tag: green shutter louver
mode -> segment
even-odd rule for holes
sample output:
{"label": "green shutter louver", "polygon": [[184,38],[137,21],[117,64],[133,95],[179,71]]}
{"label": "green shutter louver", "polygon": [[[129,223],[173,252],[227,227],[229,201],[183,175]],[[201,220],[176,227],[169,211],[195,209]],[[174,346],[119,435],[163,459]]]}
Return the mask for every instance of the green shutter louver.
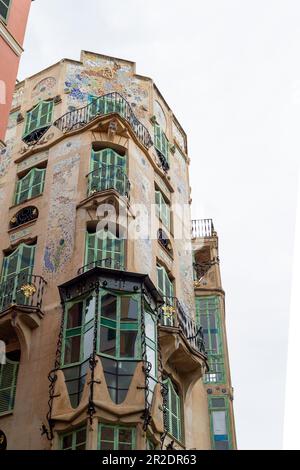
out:
{"label": "green shutter louver", "polygon": [[4,413],[12,411],[14,407],[18,370],[19,366],[19,362],[15,362],[8,359],[6,359],[6,364],[0,365],[0,415]]}
{"label": "green shutter louver", "polygon": [[86,233],[86,240],[85,263],[85,270],[89,270],[96,266],[114,269],[124,269],[125,247],[125,240],[117,237],[109,232],[100,231],[97,237],[97,233]]}
{"label": "green shutter louver", "polygon": [[170,229],[170,206],[162,194],[159,190],[155,190],[155,195],[156,213],[164,225],[169,231]]}
{"label": "green shutter louver", "polygon": [[169,163],[169,146],[170,148],[169,142],[165,134],[161,128],[158,124],[155,124],[154,131],[154,145],[159,152],[165,157],[167,163]]}
{"label": "green shutter louver", "polygon": [[175,389],[174,385],[170,378],[164,381],[164,383],[167,388],[168,392],[165,398],[166,417],[165,426],[168,433],[176,439],[182,443],[183,437],[183,427],[181,407],[181,400],[179,395]]}
{"label": "green shutter louver", "polygon": [[114,189],[122,195],[128,195],[130,187],[127,175],[126,162],[126,157],[109,148],[108,148],[97,151],[92,150],[90,170],[88,177],[88,195],[93,194],[93,193],[110,189]]}
{"label": "green shutter louver", "polygon": [[43,101],[37,104],[31,111],[27,112],[25,127],[23,138],[27,136],[36,130],[44,128],[50,126],[52,122],[54,104],[52,99],[52,101]]}
{"label": "green shutter louver", "polygon": [[29,173],[17,182],[14,202],[16,205],[30,199],[43,193],[44,188],[45,176],[46,170],[44,169],[33,168]]}

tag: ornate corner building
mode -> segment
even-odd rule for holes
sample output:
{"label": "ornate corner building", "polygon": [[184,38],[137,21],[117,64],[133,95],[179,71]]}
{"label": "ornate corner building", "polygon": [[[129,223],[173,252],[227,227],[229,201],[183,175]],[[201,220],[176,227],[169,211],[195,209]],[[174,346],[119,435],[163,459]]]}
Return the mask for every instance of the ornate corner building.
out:
{"label": "ornate corner building", "polygon": [[[79,62],[65,59],[18,84],[15,90],[6,137],[6,147],[0,152],[0,263],[0,345],[7,352],[0,357],[0,428],[5,433],[9,449],[97,449],[116,450],[151,449],[236,449],[236,444],[225,323],[224,297],[220,277],[217,236],[210,221],[194,221],[188,224],[188,236],[178,236],[176,207],[187,208],[190,222],[189,163],[186,134],[152,80],[136,74],[135,63],[84,51]],[[154,222],[146,231],[150,213]],[[114,211],[114,223],[108,215]]]}

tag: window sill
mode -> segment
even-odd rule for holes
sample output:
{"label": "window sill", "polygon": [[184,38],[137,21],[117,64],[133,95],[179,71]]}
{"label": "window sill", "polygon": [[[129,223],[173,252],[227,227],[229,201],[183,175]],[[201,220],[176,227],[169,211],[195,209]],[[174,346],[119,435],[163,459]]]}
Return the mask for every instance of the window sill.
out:
{"label": "window sill", "polygon": [[13,410],[9,411],[1,413],[0,414],[0,419],[4,417],[6,417],[12,415],[13,415]]}

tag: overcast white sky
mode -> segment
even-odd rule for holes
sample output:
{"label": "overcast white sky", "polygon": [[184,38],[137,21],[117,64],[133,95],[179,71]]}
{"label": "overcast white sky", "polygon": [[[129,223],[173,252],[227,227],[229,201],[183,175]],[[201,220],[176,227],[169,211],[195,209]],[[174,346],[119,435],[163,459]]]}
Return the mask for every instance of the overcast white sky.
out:
{"label": "overcast white sky", "polygon": [[136,61],[138,73],[153,78],[188,134],[193,194],[193,218],[212,217],[219,235],[223,282],[227,295],[227,323],[233,384],[235,389],[235,410],[239,449],[279,449],[282,445],[282,430],[291,273],[298,172],[300,110],[300,3],[296,0],[115,0],[111,3],[104,0],[37,0],[32,6],[19,77],[24,78],[64,58],[79,59],[81,49],[88,50]]}

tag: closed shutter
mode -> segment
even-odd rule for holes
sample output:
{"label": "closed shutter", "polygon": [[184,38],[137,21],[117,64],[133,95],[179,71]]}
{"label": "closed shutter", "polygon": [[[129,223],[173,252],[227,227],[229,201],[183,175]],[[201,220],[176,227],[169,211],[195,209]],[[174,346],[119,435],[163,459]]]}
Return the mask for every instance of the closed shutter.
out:
{"label": "closed shutter", "polygon": [[18,372],[19,364],[18,362],[10,361],[8,358],[5,365],[0,365],[0,414],[8,412],[13,410],[14,405],[16,390],[17,376]]}

